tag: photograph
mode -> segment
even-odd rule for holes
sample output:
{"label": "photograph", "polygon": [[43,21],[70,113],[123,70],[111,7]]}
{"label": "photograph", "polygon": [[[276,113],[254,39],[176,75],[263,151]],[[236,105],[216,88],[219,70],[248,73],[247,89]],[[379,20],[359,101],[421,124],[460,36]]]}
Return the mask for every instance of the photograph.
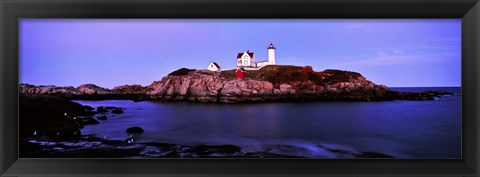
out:
{"label": "photograph", "polygon": [[462,18],[428,19],[172,19],[105,19],[19,18],[18,23],[18,158],[157,158],[298,159],[462,159]]}

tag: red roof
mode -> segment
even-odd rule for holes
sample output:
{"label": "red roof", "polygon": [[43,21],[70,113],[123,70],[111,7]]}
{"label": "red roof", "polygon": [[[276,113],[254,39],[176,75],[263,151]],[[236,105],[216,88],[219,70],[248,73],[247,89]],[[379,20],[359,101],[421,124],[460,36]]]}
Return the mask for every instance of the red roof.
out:
{"label": "red roof", "polygon": [[[255,53],[247,51],[247,53],[252,59],[254,54]],[[242,56],[244,52],[242,53],[238,53],[237,55],[237,59],[241,58],[241,56]]]}

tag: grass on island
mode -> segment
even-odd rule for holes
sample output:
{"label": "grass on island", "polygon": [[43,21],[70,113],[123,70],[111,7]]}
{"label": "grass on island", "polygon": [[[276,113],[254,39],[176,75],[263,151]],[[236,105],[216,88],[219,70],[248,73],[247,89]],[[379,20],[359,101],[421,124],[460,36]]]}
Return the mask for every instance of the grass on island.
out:
{"label": "grass on island", "polygon": [[[348,82],[352,78],[363,77],[359,73],[347,71],[335,70],[330,69],[319,72],[315,72],[311,66],[299,67],[301,66],[281,65],[271,65],[263,67],[259,70],[246,71],[246,77],[257,80],[261,80],[270,82],[276,86],[285,83],[299,82],[303,82],[310,81],[318,85],[327,85],[339,82]],[[221,72],[222,77],[224,77],[230,80],[236,77],[235,70],[226,70]]]}

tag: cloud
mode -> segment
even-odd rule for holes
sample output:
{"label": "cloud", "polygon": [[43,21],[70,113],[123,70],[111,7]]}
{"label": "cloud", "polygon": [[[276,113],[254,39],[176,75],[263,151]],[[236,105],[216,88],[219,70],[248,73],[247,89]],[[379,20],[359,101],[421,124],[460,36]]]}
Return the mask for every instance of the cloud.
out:
{"label": "cloud", "polygon": [[377,54],[381,55],[394,54],[403,54],[405,53],[405,49],[401,48],[389,47],[385,48],[370,48],[370,50],[373,50],[377,52]]}
{"label": "cloud", "polygon": [[401,50],[396,49],[392,51],[397,54],[401,54],[405,53],[405,52]]}

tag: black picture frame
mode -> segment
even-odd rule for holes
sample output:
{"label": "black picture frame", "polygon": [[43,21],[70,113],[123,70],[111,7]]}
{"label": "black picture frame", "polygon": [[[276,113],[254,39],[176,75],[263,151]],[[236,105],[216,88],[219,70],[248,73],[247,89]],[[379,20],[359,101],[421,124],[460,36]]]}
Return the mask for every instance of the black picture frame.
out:
{"label": "black picture frame", "polygon": [[[0,5],[1,24],[0,97],[0,176],[479,176],[479,113],[480,23],[480,4],[478,0],[301,0],[297,1],[263,0],[194,0],[137,0],[101,0],[1,0]],[[18,159],[18,39],[18,18],[294,18],[462,18],[462,159]]]}

